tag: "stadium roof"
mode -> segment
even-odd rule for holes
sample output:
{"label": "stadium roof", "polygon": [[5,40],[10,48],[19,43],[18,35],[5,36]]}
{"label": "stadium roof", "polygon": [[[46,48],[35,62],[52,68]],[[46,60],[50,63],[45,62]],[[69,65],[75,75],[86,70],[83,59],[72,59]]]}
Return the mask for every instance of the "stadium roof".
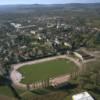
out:
{"label": "stadium roof", "polygon": [[72,96],[72,99],[75,100],[94,100],[91,95],[87,92],[82,92],[84,93],[77,94]]}

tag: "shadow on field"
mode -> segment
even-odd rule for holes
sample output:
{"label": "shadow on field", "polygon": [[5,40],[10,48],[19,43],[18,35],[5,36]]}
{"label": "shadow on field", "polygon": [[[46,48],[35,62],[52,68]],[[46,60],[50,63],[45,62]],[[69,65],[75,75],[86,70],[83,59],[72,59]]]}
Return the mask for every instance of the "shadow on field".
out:
{"label": "shadow on field", "polygon": [[40,89],[32,91],[31,92],[38,95],[42,95],[47,94],[52,92],[61,91],[68,92],[76,88],[77,88],[78,85],[76,84],[72,84],[68,83],[68,84],[59,88],[50,87],[42,89]]}
{"label": "shadow on field", "polygon": [[46,89],[37,89],[39,90],[30,91],[33,93],[38,95],[42,95],[50,93],[50,91]]}
{"label": "shadow on field", "polygon": [[11,90],[12,90],[14,97],[15,97],[19,100],[21,100],[21,98],[17,91],[16,90],[12,85],[8,85]]}
{"label": "shadow on field", "polygon": [[6,86],[10,89],[11,89],[12,92],[14,96],[15,97],[19,100],[21,100],[21,97],[20,96],[14,87],[13,88],[12,81],[11,80],[2,76],[0,76],[0,86],[3,87],[1,86]]}

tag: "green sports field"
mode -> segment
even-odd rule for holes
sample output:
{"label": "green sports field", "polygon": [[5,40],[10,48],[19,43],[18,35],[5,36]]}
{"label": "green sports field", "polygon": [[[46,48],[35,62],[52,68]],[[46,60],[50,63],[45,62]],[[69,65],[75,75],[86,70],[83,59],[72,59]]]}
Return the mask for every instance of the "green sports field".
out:
{"label": "green sports field", "polygon": [[24,66],[17,70],[21,73],[22,73],[22,74],[24,78],[22,81],[22,83],[32,83],[40,80],[44,80],[50,78],[55,77],[60,75],[67,74],[76,70],[77,68],[77,66],[72,62],[68,60],[64,59],[58,59],[56,60],[48,61],[41,63],[37,64],[29,65]]}

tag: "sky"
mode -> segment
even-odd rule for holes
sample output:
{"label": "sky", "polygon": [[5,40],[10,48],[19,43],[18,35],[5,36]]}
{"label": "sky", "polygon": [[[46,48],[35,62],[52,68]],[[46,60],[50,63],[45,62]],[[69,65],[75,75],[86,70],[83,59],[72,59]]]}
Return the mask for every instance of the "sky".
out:
{"label": "sky", "polygon": [[58,4],[71,3],[95,3],[100,2],[100,0],[0,0],[0,5],[13,4]]}

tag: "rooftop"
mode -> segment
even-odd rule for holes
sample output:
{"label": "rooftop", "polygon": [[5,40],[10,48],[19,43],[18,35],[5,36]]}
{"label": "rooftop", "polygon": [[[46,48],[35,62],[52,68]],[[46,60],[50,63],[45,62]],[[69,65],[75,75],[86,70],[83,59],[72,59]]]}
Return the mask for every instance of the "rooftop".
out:
{"label": "rooftop", "polygon": [[77,94],[72,96],[73,100],[94,100],[91,95],[87,92],[83,92],[79,94]]}

